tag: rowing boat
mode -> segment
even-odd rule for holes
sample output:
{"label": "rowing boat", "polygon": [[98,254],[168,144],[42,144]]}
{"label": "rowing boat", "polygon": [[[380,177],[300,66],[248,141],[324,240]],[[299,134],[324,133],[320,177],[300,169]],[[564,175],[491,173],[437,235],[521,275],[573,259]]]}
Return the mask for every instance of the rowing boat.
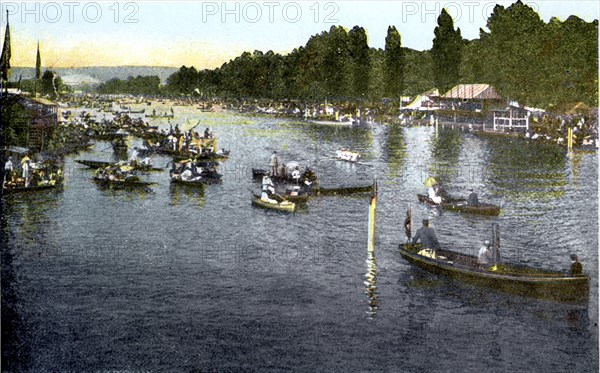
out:
{"label": "rowing boat", "polygon": [[179,162],[183,160],[190,159],[201,162],[202,161],[212,161],[216,162],[228,160],[230,151],[225,151],[221,153],[216,152],[210,153],[203,153],[199,154],[191,152],[185,152],[170,150],[160,150],[161,153],[172,156],[174,162]]}
{"label": "rowing boat", "polygon": [[217,183],[221,182],[222,175],[217,173],[201,173],[198,177],[188,180],[184,180],[179,176],[171,176],[171,183],[190,186],[198,186],[211,183]]}
{"label": "rowing boat", "polygon": [[288,201],[275,202],[275,203],[262,200],[260,196],[253,193],[252,204],[263,208],[276,210],[280,211],[291,212],[295,212],[295,203]]}
{"label": "rowing boat", "polygon": [[286,189],[285,195],[284,198],[289,201],[300,204],[306,204],[309,200],[312,194],[310,190],[303,190],[303,189],[299,187],[295,187],[290,189]]}
{"label": "rowing boat", "polygon": [[9,187],[3,186],[2,191],[3,194],[12,194],[28,192],[32,192],[44,190],[53,189],[60,187],[62,187],[62,184],[56,184],[52,185],[48,184],[49,185],[43,185],[24,187]]}
{"label": "rowing boat", "polygon": [[316,185],[318,182],[316,175],[311,170],[305,170],[301,177],[297,180],[293,178],[289,174],[283,175],[268,175],[271,173],[269,171],[262,169],[252,168],[252,175],[253,179],[257,181],[261,180],[265,176],[269,176],[272,181],[279,183],[284,183],[306,185],[305,182],[308,178],[310,185]]}
{"label": "rowing boat", "polygon": [[[75,160],[75,162],[79,163],[88,167],[96,169],[103,168],[110,166],[117,166],[119,165],[111,162],[102,161],[84,160]],[[150,165],[146,166],[140,163],[139,165],[133,166],[133,170],[146,171],[160,171],[164,169],[151,167]]]}
{"label": "rowing boat", "polygon": [[315,189],[315,195],[346,195],[361,194],[365,194],[372,193],[374,189],[373,188],[373,184],[369,184],[362,186],[346,186],[331,188],[324,188],[320,187]]}
{"label": "rowing boat", "polygon": [[[500,214],[501,210],[500,206],[492,204],[486,203],[480,203],[475,206],[468,204],[465,199],[461,198],[452,198],[442,202],[441,206],[446,210],[464,213],[493,216],[496,216]],[[439,206],[425,195],[417,194],[418,200],[423,203]]]}
{"label": "rowing boat", "polygon": [[589,295],[589,276],[571,276],[558,271],[540,269],[522,265],[503,263],[487,268],[480,268],[477,262],[477,257],[449,250],[441,249],[434,252],[430,250],[424,250],[420,244],[399,244],[400,254],[410,263],[430,272],[441,275],[470,284],[512,294],[542,299],[554,300],[564,302],[587,302]]}
{"label": "rowing boat", "polygon": [[97,177],[92,178],[100,187],[121,188],[129,189],[136,188],[143,188],[151,186],[157,184],[153,182],[147,182],[139,180],[135,178],[130,178],[122,180],[110,180],[105,178]]}

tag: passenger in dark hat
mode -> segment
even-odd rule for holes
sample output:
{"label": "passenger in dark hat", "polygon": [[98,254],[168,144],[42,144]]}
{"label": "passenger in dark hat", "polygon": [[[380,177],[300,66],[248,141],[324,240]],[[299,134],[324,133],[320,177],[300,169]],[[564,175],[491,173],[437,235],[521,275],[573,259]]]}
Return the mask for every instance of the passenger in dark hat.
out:
{"label": "passenger in dark hat", "polygon": [[570,276],[579,276],[583,274],[583,266],[581,262],[579,262],[578,257],[576,254],[571,254],[570,257],[572,261],[572,262],[569,273]]}
{"label": "passenger in dark hat", "polygon": [[413,238],[412,243],[417,243],[420,241],[423,247],[426,248],[436,250],[440,248],[438,240],[433,229],[429,225],[429,220],[424,218],[423,222],[423,226],[417,230],[416,234]]}
{"label": "passenger in dark hat", "polygon": [[472,189],[469,189],[470,193],[467,200],[467,204],[470,206],[478,207],[479,206],[479,202],[477,193]]}

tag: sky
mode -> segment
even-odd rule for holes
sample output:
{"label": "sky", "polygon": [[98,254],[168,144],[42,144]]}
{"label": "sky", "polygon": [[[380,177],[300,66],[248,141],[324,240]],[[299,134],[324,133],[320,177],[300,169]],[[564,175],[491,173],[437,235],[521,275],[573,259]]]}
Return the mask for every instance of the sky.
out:
{"label": "sky", "polygon": [[[192,2],[160,1],[124,2],[110,1],[82,2],[77,1],[29,2],[3,0],[0,5],[3,43],[8,11],[11,31],[12,66],[35,66],[36,47],[39,40],[42,59],[44,68],[95,66],[194,66],[199,69],[215,68],[246,51],[269,50],[285,54],[297,47],[305,45],[310,36],[327,30],[334,25],[341,25],[348,29],[358,25],[366,29],[370,47],[383,48],[388,26],[393,24],[401,34],[403,46],[419,50],[430,49],[439,13],[443,7],[453,16],[456,28],[460,26],[464,39],[478,38],[480,28],[486,29],[486,22],[496,3],[507,7],[513,2],[499,1],[244,1],[214,1]],[[553,16],[563,20],[574,14],[588,22],[600,18],[598,1],[584,1],[522,0],[537,11],[545,22]]]}

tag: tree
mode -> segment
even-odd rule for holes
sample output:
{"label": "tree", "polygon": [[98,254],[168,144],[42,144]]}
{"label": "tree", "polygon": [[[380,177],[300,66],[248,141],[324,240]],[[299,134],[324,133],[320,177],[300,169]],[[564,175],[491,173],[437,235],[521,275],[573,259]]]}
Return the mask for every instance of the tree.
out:
{"label": "tree", "polygon": [[62,80],[55,72],[50,70],[46,70],[43,74],[41,78],[41,91],[42,95],[47,95],[53,97],[57,97],[59,92],[62,90],[63,86]]}
{"label": "tree", "polygon": [[371,68],[371,52],[368,45],[366,32],[364,28],[356,26],[348,32],[349,42],[349,49],[351,62],[352,80],[352,84],[351,95],[356,98],[368,96],[369,83]]}
{"label": "tree", "polygon": [[173,92],[180,93],[188,95],[192,93],[198,87],[199,83],[199,75],[197,71],[193,66],[188,69],[184,64],[179,70],[167,78],[167,86],[169,90]]}
{"label": "tree", "polygon": [[463,41],[461,35],[460,28],[454,29],[453,20],[449,13],[443,8],[437,21],[438,25],[434,31],[435,36],[433,40],[433,46],[431,51],[433,62],[433,72],[435,85],[439,89],[441,95],[458,83],[460,79],[460,71]]}
{"label": "tree", "polygon": [[350,68],[350,55],[348,45],[348,32],[341,26],[332,26],[328,34],[325,39],[325,49],[324,54],[320,68],[324,79],[326,93],[328,97],[344,97],[348,95]]}
{"label": "tree", "polygon": [[537,89],[536,85],[542,78],[541,74],[543,70],[543,60],[542,37],[545,26],[538,13],[520,1],[518,1],[507,8],[497,5],[488,19],[487,26],[490,31],[489,39],[490,67],[494,80],[493,84],[504,94],[521,102],[528,102],[533,103],[539,100],[535,98]]}
{"label": "tree", "polygon": [[386,87],[386,94],[392,97],[399,97],[402,95],[404,87],[404,67],[405,63],[404,58],[404,52],[402,48],[400,34],[394,26],[388,26],[387,35],[385,41],[385,72],[384,72]]}

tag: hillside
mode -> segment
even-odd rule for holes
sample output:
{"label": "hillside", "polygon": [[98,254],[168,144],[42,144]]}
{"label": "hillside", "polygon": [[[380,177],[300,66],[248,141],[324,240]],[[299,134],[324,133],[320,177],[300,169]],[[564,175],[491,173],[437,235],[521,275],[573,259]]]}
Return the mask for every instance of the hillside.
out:
{"label": "hillside", "polygon": [[[178,68],[168,67],[136,66],[117,66],[113,67],[99,66],[93,67],[63,68],[52,68],[63,80],[67,84],[71,85],[84,84],[82,83],[95,84],[105,82],[113,78],[126,79],[130,76],[150,76],[154,75],[158,76],[163,84],[170,75],[178,70]],[[10,81],[18,81],[20,76],[24,79],[32,79],[35,75],[35,68],[31,67],[12,67]],[[43,71],[47,70],[44,66]]]}

